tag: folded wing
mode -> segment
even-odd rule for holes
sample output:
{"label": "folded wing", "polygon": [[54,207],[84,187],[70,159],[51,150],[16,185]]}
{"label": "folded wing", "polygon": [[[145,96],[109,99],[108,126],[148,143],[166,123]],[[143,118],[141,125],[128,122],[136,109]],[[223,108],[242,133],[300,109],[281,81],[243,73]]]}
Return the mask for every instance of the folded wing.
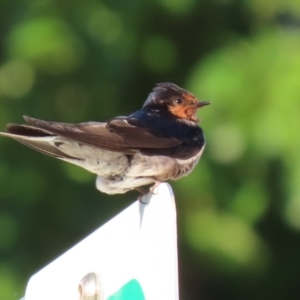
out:
{"label": "folded wing", "polygon": [[[108,123],[94,122],[89,122],[76,124],[72,124],[55,122],[48,122],[25,116],[27,125],[7,124],[7,133],[0,133],[1,135],[10,137],[28,146],[45,154],[57,157],[65,157],[66,155],[59,150],[55,145],[55,138],[60,137],[66,138],[77,142],[94,147],[112,151],[122,152],[128,154],[132,154],[145,150],[150,155],[171,155],[176,149],[181,142],[173,138],[165,138],[157,137],[149,132],[144,128],[131,125],[127,122],[125,117],[121,117],[113,119]],[[148,149],[153,149],[149,153]]]}

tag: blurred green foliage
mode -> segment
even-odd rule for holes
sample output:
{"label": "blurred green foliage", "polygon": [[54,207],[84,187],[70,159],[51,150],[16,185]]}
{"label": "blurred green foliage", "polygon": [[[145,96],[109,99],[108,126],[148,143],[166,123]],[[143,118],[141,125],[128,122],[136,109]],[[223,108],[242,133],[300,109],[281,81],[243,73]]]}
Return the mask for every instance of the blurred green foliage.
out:
{"label": "blurred green foliage", "polygon": [[[0,5],[0,128],[4,129],[7,122],[22,122],[21,115],[27,115],[48,120],[71,122],[94,120],[103,121],[116,115],[125,115],[139,108],[156,82],[170,81],[183,86],[202,99],[212,100],[213,105],[204,109],[200,113],[207,140],[206,151],[195,171],[187,177],[172,184],[176,196],[178,212],[181,299],[296,299],[299,291],[300,253],[300,138],[300,0],[257,1],[244,0],[184,1],[158,0],[149,2],[135,1],[100,1],[94,0],[52,1],[48,0],[4,1]],[[94,186],[95,176],[75,167],[46,157],[5,138],[0,138],[0,299],[20,299],[30,276],[64,251],[126,207],[137,195],[133,192],[123,195],[109,196],[99,193]]]}

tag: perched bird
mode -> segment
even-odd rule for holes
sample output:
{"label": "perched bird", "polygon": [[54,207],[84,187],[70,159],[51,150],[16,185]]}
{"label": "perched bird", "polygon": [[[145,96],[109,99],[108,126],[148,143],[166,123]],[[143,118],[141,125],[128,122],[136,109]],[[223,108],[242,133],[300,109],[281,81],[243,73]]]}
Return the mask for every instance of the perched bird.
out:
{"label": "perched bird", "polygon": [[156,85],[149,95],[142,108],[127,116],[120,116],[113,118],[106,122],[90,122],[74,124],[44,121],[25,116],[26,125],[8,124],[6,128],[7,132],[0,132],[0,135],[12,138],[23,144],[43,153],[79,166],[97,175],[96,186],[99,191],[109,194],[120,194],[135,189],[143,193],[145,192],[143,186],[170,180],[175,180],[190,173],[198,162],[205,147],[205,138],[202,130],[198,125],[199,121],[196,116],[197,109],[211,103],[207,101],[198,101],[192,94],[172,83],[161,83]]}

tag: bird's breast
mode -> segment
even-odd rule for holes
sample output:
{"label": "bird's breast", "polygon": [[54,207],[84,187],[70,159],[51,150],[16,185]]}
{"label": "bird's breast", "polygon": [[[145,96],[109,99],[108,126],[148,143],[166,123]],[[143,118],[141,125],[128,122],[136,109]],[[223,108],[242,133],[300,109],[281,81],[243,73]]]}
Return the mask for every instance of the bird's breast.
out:
{"label": "bird's breast", "polygon": [[198,162],[204,150],[204,145],[199,152],[194,156],[186,160],[173,158],[168,156],[149,156],[138,153],[133,156],[130,166],[127,171],[126,174],[127,177],[153,177],[160,181],[175,180],[180,178],[190,173],[194,168]]}

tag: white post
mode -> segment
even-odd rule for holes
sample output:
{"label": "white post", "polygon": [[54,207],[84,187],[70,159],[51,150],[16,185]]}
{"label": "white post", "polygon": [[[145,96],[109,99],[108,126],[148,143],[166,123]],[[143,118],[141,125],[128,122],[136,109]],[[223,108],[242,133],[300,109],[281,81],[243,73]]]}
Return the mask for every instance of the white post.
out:
{"label": "white post", "polygon": [[150,193],[142,198],[142,202],[137,201],[75,246],[51,263],[30,278],[24,300],[141,300],[178,300],[177,242],[176,209],[172,189],[167,183],[161,183],[152,194]]}

